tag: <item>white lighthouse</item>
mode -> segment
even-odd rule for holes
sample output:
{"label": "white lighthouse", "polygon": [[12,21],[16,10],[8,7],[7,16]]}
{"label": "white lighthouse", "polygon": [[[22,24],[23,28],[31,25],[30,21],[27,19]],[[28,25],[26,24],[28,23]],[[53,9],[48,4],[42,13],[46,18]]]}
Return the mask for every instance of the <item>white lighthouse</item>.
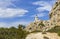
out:
{"label": "white lighthouse", "polygon": [[38,20],[38,14],[37,16],[36,14],[35,19],[34,21],[37,22]]}

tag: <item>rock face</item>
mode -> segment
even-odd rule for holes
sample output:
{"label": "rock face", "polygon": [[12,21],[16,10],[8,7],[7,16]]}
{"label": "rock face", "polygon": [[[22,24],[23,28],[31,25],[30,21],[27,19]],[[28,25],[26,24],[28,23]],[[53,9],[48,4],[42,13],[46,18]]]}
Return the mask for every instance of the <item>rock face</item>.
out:
{"label": "rock face", "polygon": [[50,33],[42,34],[41,32],[39,33],[32,33],[28,35],[27,35],[26,39],[60,39],[60,37],[55,33]]}
{"label": "rock face", "polygon": [[50,13],[50,17],[51,25],[56,25],[60,26],[60,0],[58,0],[53,7]]}

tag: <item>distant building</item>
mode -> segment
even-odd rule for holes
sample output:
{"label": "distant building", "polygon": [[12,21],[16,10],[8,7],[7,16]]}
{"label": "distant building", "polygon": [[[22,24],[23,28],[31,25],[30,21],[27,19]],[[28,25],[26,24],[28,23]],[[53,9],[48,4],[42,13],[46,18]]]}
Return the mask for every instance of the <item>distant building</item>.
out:
{"label": "distant building", "polygon": [[36,14],[34,22],[30,23],[25,29],[27,31],[31,32],[36,30],[40,30],[40,28],[41,28],[39,24],[43,21],[39,20],[38,21],[38,16]]}

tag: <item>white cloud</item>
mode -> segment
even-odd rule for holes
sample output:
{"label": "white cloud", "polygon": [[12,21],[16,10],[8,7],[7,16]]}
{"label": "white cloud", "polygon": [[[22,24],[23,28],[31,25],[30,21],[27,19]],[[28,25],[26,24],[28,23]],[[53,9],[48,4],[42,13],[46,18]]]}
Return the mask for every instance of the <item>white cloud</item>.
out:
{"label": "white cloud", "polygon": [[[0,18],[8,18],[12,17],[10,18],[15,17],[20,17],[25,15],[28,11],[28,10],[23,9],[21,8],[22,9],[18,8],[20,9],[16,8],[7,8],[11,6],[16,7],[16,6],[13,2],[19,1],[17,0],[0,0]],[[9,23],[11,22],[7,23],[3,21],[4,22],[0,22],[0,27],[8,27],[15,26],[15,28],[18,24],[22,24],[26,25],[28,22],[21,21],[13,22]]]}
{"label": "white cloud", "polygon": [[32,3],[35,5],[44,5],[42,6],[46,5],[46,2],[42,1],[37,1]]}
{"label": "white cloud", "polygon": [[38,15],[38,17],[42,17],[46,16],[46,13],[41,13],[36,15]]}
{"label": "white cloud", "polygon": [[50,6],[46,6],[48,5],[45,6],[36,8],[36,11],[37,9],[40,13],[41,12],[45,10],[49,11],[53,8]]}
{"label": "white cloud", "polygon": [[16,7],[14,3],[13,2],[17,1],[15,0],[0,0],[0,6],[1,8],[5,8],[9,6],[13,6]]}
{"label": "white cloud", "polygon": [[0,27],[5,27],[5,28],[9,26],[7,23],[1,22],[0,23]]}
{"label": "white cloud", "polygon": [[20,9],[14,8],[8,8],[8,6],[11,6],[16,7],[16,6],[13,2],[19,1],[17,0],[0,0],[0,18],[2,18],[13,17],[22,16],[28,12],[28,10],[22,9],[18,8]]}
{"label": "white cloud", "polygon": [[19,24],[26,25],[30,23],[31,22],[23,21],[19,21],[15,22],[8,23],[4,22],[0,22],[0,27],[8,28],[14,26],[14,27],[18,27]]}
{"label": "white cloud", "polygon": [[55,1],[45,2],[47,1],[36,1],[38,2],[33,2],[33,5],[36,5],[41,6],[35,9],[38,10],[40,12],[44,11],[45,10],[50,11],[52,8],[52,4],[51,3]]}
{"label": "white cloud", "polygon": [[26,25],[30,23],[31,22],[25,21],[16,21],[18,22],[13,22],[9,25],[11,26],[15,26],[16,28],[19,24]]}
{"label": "white cloud", "polygon": [[[47,15],[46,13],[38,13],[37,16],[39,17],[43,17]],[[36,15],[37,14],[33,15],[30,17],[35,17]]]}
{"label": "white cloud", "polygon": [[12,17],[18,16],[22,16],[28,12],[27,10],[21,9],[15,9],[9,8],[5,9],[7,8],[4,9],[0,8],[0,18]]}
{"label": "white cloud", "polygon": [[8,8],[8,6],[11,6],[16,7],[16,6],[13,2],[19,1],[17,0],[0,0],[0,18],[13,17],[18,16],[22,16],[28,12],[28,11],[24,9],[20,9]]}

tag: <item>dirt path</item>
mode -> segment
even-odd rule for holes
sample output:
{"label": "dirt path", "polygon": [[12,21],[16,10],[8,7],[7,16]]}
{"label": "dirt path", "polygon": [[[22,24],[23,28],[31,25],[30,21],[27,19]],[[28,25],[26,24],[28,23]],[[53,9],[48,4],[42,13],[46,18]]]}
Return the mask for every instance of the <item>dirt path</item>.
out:
{"label": "dirt path", "polygon": [[49,39],[47,38],[52,39],[60,39],[60,37],[55,33],[50,33],[42,34],[41,32],[39,33],[32,33],[27,36],[26,39],[42,39],[46,38]]}

